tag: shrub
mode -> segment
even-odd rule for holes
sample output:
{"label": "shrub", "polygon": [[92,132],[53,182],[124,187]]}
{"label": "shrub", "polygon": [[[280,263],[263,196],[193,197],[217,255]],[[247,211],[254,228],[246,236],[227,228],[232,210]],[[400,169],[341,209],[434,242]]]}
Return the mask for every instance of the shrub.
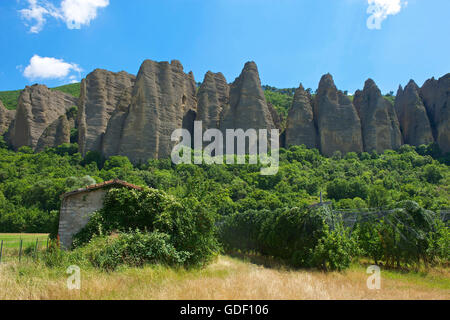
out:
{"label": "shrub", "polygon": [[427,238],[428,244],[426,251],[426,255],[432,263],[448,263],[450,256],[450,230],[446,227],[442,221],[438,221],[438,227],[436,232],[429,233]]}
{"label": "shrub", "polygon": [[67,251],[61,250],[56,240],[51,240],[49,245],[49,249],[43,252],[40,258],[47,267],[52,268],[60,268],[65,269],[71,265],[77,265],[82,267],[91,265],[82,251],[83,250]]}
{"label": "shrub", "polygon": [[379,185],[375,185],[370,188],[368,195],[368,205],[371,207],[376,208],[380,208],[385,207],[389,205],[391,201],[390,196],[388,192],[383,186]]}
{"label": "shrub", "polygon": [[86,247],[81,249],[91,264],[95,267],[108,271],[113,271],[122,265],[133,267],[141,267],[147,264],[161,264],[171,266],[178,266],[183,265],[190,255],[190,253],[184,251],[178,252],[170,242],[170,236],[166,234],[157,232],[145,233],[138,230],[127,233],[121,233],[116,236],[111,236],[107,237],[103,236],[94,237]]}
{"label": "shrub", "polygon": [[104,167],[105,170],[110,170],[114,168],[133,169],[133,166],[128,158],[123,156],[112,156],[105,162]]}
{"label": "shrub", "polygon": [[366,199],[368,195],[368,189],[366,183],[365,183],[359,179],[352,179],[349,181],[342,179],[337,179],[330,182],[327,186],[327,194],[329,198],[333,199],[338,201],[344,199],[352,199],[356,197],[363,198],[361,199]]}
{"label": "shrub", "polygon": [[101,153],[96,151],[88,151],[84,159],[81,163],[83,165],[87,165],[93,163],[95,163],[99,169],[100,168],[103,166],[105,160]]}
{"label": "shrub", "polygon": [[424,177],[427,182],[434,184],[438,184],[443,177],[438,166],[432,165],[428,165],[424,167]]}
{"label": "shrub", "polygon": [[55,268],[60,267],[66,264],[68,254],[64,251],[60,249],[55,246],[50,246],[49,250],[45,251],[41,258],[45,265],[50,268]]}
{"label": "shrub", "polygon": [[357,244],[354,239],[349,236],[349,232],[340,222],[333,231],[326,225],[324,226],[324,235],[318,242],[311,254],[310,261],[310,265],[325,270],[336,270],[340,271],[348,268],[350,265],[354,257],[358,255],[358,249]]}
{"label": "shrub", "polygon": [[193,198],[178,200],[161,191],[153,189],[140,190],[110,189],[105,197],[103,209],[93,214],[88,224],[75,237],[73,246],[78,247],[87,243],[95,236],[109,235],[115,232],[126,232],[130,230],[139,230],[147,232],[161,232],[169,235],[171,244],[179,251],[184,251],[190,253],[185,262],[189,266],[205,264],[211,260],[218,251],[218,245],[215,235],[214,215],[206,211],[199,201]]}

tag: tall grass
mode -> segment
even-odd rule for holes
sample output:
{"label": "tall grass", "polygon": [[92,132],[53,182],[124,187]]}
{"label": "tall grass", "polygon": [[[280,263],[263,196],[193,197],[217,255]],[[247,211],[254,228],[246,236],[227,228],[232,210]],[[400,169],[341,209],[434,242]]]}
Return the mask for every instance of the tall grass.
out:
{"label": "tall grass", "polygon": [[223,256],[204,269],[185,270],[158,266],[149,266],[142,268],[124,268],[112,273],[106,273],[90,267],[81,267],[81,291],[69,291],[66,286],[67,276],[64,268],[49,268],[39,262],[11,263],[0,265],[0,299],[125,299],[152,300],[167,299],[171,300],[186,299],[200,300],[209,299],[225,300],[272,299],[305,299],[309,300],[316,299],[450,299],[450,272],[446,269],[433,269],[426,274],[402,273],[395,271],[382,271],[382,289],[378,291],[369,290],[366,286],[367,275],[363,266],[355,265],[344,273],[324,273],[316,271],[296,271],[279,266],[265,267],[260,264],[271,265],[271,263],[254,264],[244,260]]}

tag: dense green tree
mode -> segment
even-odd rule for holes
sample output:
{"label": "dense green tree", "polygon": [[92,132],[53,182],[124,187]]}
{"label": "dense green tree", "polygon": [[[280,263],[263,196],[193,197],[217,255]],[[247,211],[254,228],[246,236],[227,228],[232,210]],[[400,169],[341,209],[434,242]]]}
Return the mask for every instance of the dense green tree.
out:
{"label": "dense green tree", "polygon": [[335,158],[323,157],[318,151],[296,146],[280,150],[280,166],[278,176],[261,177],[258,165],[186,165],[174,166],[170,159],[152,160],[134,167],[126,157],[112,157],[104,162],[99,154],[90,153],[84,158],[80,155],[76,144],[66,144],[56,148],[51,148],[35,155],[29,148],[23,148],[19,153],[0,147],[0,190],[4,198],[0,208],[0,217],[4,232],[19,232],[36,228],[34,215],[26,212],[34,212],[42,217],[41,232],[50,232],[57,227],[58,217],[51,212],[59,210],[61,194],[87,185],[113,179],[121,179],[136,184],[161,190],[180,199],[196,199],[204,209],[217,216],[227,216],[250,210],[265,210],[274,211],[287,208],[300,207],[317,203],[321,192],[325,201],[332,200],[335,209],[358,209],[370,207],[394,207],[397,201],[412,200],[427,209],[436,210],[450,206],[449,188],[450,172],[447,165],[439,163],[429,155],[419,155],[413,147],[404,147],[401,152],[388,151],[382,154],[362,154],[357,157],[353,154]]}

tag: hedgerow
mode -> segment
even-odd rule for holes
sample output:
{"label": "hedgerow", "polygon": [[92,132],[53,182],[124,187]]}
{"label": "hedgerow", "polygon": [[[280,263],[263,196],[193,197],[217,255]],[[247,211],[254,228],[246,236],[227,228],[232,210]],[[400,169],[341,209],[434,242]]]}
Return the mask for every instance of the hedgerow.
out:
{"label": "hedgerow", "polygon": [[342,270],[348,268],[353,259],[357,254],[357,247],[347,230],[344,228],[342,218],[338,215],[333,214],[329,207],[320,207],[313,209],[302,208],[284,209],[276,210],[272,212],[268,210],[258,211],[254,210],[235,214],[226,218],[221,225],[220,232],[220,237],[227,250],[237,249],[246,252],[256,252],[278,258],[295,267],[313,267],[328,270]]}
{"label": "hedgerow", "polygon": [[363,251],[363,254],[371,258],[377,263],[383,260],[387,265],[399,267],[404,266],[419,266],[421,262],[427,265],[442,262],[448,262],[450,255],[450,244],[449,231],[442,221],[439,215],[431,211],[423,209],[416,203],[412,201],[405,201],[398,204],[398,209],[394,210],[380,219],[370,219],[358,222],[354,231],[354,236]]}

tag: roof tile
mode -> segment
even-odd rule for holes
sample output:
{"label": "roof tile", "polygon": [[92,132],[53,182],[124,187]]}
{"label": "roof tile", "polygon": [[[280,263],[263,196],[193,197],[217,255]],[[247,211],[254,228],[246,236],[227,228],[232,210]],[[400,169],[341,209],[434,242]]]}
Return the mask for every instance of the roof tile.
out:
{"label": "roof tile", "polygon": [[116,185],[132,189],[139,190],[143,190],[143,188],[139,186],[131,184],[121,180],[117,179],[113,180],[111,180],[101,183],[93,185],[87,186],[83,188],[69,192],[66,193],[61,196],[61,198],[66,198],[66,197],[85,192],[88,192]]}

